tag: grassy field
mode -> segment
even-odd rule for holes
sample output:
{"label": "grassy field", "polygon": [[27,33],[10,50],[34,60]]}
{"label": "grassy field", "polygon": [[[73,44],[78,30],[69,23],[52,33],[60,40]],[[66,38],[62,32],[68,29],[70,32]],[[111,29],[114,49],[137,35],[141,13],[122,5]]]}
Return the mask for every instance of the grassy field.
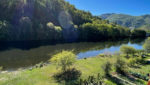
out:
{"label": "grassy field", "polygon": [[[60,71],[60,69],[57,69],[55,65],[48,65],[41,68],[36,68],[32,70],[19,71],[10,73],[4,73],[0,74],[0,85],[59,85],[59,83],[58,83],[54,80],[52,76],[56,73]],[[102,66],[105,62],[109,60],[114,61],[116,61],[113,59],[115,59],[114,57],[110,58],[106,57],[93,57],[95,58],[90,58],[79,60],[78,59],[74,66],[75,67],[82,72],[81,78],[84,79],[85,79],[89,76],[97,75],[99,72],[102,76],[104,72],[104,70],[103,72]],[[108,80],[104,81],[109,84],[107,85],[116,85],[116,84]],[[63,83],[60,84],[63,85]]]}
{"label": "grassy field", "polygon": [[[63,83],[64,82],[58,83],[53,77],[53,75],[61,71],[60,70],[60,69],[55,66],[56,65],[50,64],[41,68],[37,68],[30,70],[19,71],[6,73],[1,73],[0,76],[0,85],[67,85]],[[99,72],[102,77],[104,74],[103,65],[108,61],[110,61],[112,65],[113,64],[116,62],[117,57],[113,56],[114,57],[104,57],[96,56],[98,57],[94,57],[85,59],[77,60],[73,67],[74,67],[81,71],[82,73],[81,78],[83,79],[87,79],[88,76],[96,76]],[[141,64],[140,68],[130,68],[129,70],[133,72],[137,72],[142,74],[145,75],[149,72],[150,72],[150,65],[146,65],[142,66]],[[106,85],[118,85],[111,80],[111,79],[105,79],[105,81]],[[141,82],[146,84],[147,81],[142,80],[137,78],[136,83]],[[121,78],[131,81],[130,80],[124,77]],[[111,70],[114,72],[115,70],[116,69]]]}

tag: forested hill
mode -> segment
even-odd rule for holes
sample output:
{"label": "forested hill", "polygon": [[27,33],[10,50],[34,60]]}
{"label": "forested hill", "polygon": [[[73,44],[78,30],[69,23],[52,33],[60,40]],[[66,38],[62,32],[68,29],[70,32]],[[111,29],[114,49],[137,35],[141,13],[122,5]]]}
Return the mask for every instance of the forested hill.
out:
{"label": "forested hill", "polygon": [[131,28],[138,28],[143,29],[149,31],[150,31],[150,15],[135,16],[134,16],[123,14],[107,13],[109,14],[103,14],[99,16],[103,19],[106,19],[110,21],[110,22],[114,22],[120,25],[125,26]]}
{"label": "forested hill", "polygon": [[62,41],[67,41],[88,40],[99,40],[111,38],[115,38],[119,37],[120,38],[129,36],[130,30],[128,29],[112,23],[110,23],[106,20],[101,20],[101,18],[94,16],[91,15],[91,13],[76,9],[74,6],[63,0],[0,0],[0,41],[20,41],[37,40],[41,40]]}

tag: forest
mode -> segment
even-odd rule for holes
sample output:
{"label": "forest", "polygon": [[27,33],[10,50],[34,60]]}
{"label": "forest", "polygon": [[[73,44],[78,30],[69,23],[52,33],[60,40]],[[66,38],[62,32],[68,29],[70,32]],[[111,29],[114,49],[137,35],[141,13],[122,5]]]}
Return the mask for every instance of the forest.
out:
{"label": "forest", "polygon": [[[142,37],[146,35],[146,32],[142,30],[139,30],[135,29],[138,31],[130,30],[129,28],[118,25],[114,23],[111,23],[107,20],[103,20],[97,16],[93,16],[90,12],[88,12],[81,10],[76,9],[75,6],[71,5],[67,2],[63,0],[0,0],[0,41],[28,41],[39,40],[60,41],[70,42],[79,41],[101,41],[103,40],[113,38],[111,39],[124,38],[134,36]],[[139,34],[139,31],[143,33]]]}
{"label": "forest", "polygon": [[[133,16],[121,14],[116,14],[112,13],[106,14],[99,16],[95,14],[91,11],[85,11],[86,9],[81,10],[77,9],[76,5],[71,5],[72,3],[66,0],[0,0],[0,85],[146,85],[149,79],[150,75],[150,37],[149,24],[150,20],[149,15],[137,16]],[[107,1],[113,2],[110,0],[100,0],[105,7],[101,8],[109,11],[110,11],[116,6],[117,0],[112,3],[108,5]],[[93,0],[94,4],[91,8],[96,6],[96,8],[101,7],[99,2],[97,6],[96,5],[98,0]],[[126,6],[118,9],[122,9],[121,10],[125,9],[129,11]],[[137,2],[142,0],[138,0],[133,4],[138,4]],[[92,0],[85,0],[89,3]],[[121,6],[120,2],[117,6]],[[112,9],[108,10],[107,7]],[[81,3],[84,0],[80,0]],[[84,2],[84,4],[89,5]],[[130,1],[124,0],[128,2]]]}

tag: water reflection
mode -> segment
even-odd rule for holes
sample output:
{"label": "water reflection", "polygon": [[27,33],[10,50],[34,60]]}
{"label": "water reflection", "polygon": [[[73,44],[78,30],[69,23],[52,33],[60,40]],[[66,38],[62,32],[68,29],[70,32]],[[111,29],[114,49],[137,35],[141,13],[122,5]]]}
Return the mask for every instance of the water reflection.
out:
{"label": "water reflection", "polygon": [[[11,69],[15,70],[20,68],[32,66],[37,64],[41,62],[45,62],[49,60],[51,56],[62,51],[63,50],[73,50],[77,55],[79,59],[86,57],[96,56],[97,55],[101,53],[107,52],[113,52],[118,51],[121,45],[126,44],[130,45],[136,47],[134,48],[142,49],[142,45],[144,41],[144,39],[137,40],[133,40],[125,39],[126,40],[114,41],[96,42],[83,42],[73,43],[59,44],[55,44],[47,42],[43,42],[21,43],[9,43],[1,44],[0,47],[0,67],[1,65],[4,69],[5,70]],[[136,42],[137,41],[139,42]]]}
{"label": "water reflection", "polygon": [[96,56],[102,53],[109,54],[114,54],[114,53],[119,51],[122,44],[123,45],[128,45],[136,48],[137,49],[143,49],[143,48],[142,44],[132,44],[129,42],[130,43],[125,44],[127,43],[122,43],[121,45],[115,46],[111,46],[107,48],[105,48],[101,50],[90,50],[86,52],[82,52],[78,54],[77,53],[78,59],[86,58],[94,56]]}

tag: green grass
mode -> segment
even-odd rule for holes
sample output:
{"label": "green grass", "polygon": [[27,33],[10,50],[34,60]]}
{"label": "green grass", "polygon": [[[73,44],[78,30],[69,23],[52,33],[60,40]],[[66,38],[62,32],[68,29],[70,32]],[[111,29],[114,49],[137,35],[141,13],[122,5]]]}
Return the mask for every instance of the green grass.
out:
{"label": "green grass", "polygon": [[[46,66],[42,68],[37,68],[32,70],[28,70],[21,72],[12,73],[8,73],[0,74],[0,85],[58,85],[58,83],[54,80],[52,76],[61,70],[59,69],[57,69],[55,65],[50,65]],[[111,57],[113,58],[107,57],[108,58],[102,57],[93,57],[95,58],[90,58],[78,60],[77,61],[74,66],[76,68],[82,72],[81,78],[84,79],[85,79],[89,76],[94,76],[92,75],[96,76],[99,72],[102,75],[104,75],[104,70],[103,72],[102,66],[103,66],[105,62],[109,60],[114,61],[115,58]],[[106,83],[111,83],[111,85],[116,85],[116,84],[108,80],[107,79]],[[62,83],[61,85],[63,85]]]}
{"label": "green grass", "polygon": [[[139,65],[140,68],[130,68],[130,72],[131,71],[143,74],[144,75],[148,75],[146,74],[150,73],[150,64],[146,64],[148,65]],[[149,55],[143,60],[147,60],[150,59],[150,54],[146,54]]]}
{"label": "green grass", "polygon": [[[53,75],[61,71],[60,70],[60,69],[55,66],[56,65],[50,64],[46,66],[45,66],[42,68],[36,68],[32,70],[18,71],[19,72],[6,73],[0,74],[0,85],[64,85],[66,85],[62,83],[60,84],[53,78]],[[77,62],[72,66],[74,67],[79,70],[80,70],[82,74],[81,77],[83,79],[87,79],[89,75],[90,76],[97,76],[98,73],[103,76],[104,74],[103,65],[108,61],[110,61],[113,65],[116,61],[117,57],[116,58],[115,55],[112,57],[101,57],[99,56],[85,59],[77,60]],[[145,75],[150,72],[150,65],[146,65],[142,66],[141,64],[140,68],[129,68],[130,71],[137,72],[141,73]],[[105,84],[108,85],[117,85],[117,84],[110,80],[105,79]],[[112,71],[114,72],[114,66]],[[140,82],[143,80],[138,81]],[[139,82],[137,81],[136,81],[137,83]],[[142,81],[145,82],[147,81]]]}

